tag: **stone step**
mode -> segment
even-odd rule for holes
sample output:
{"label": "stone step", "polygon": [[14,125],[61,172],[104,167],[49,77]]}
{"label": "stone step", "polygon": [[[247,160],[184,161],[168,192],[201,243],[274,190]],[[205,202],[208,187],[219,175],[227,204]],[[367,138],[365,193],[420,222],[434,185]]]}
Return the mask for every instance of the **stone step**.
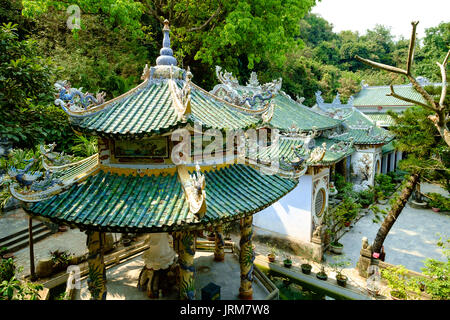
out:
{"label": "stone step", "polygon": [[[28,229],[24,229],[20,231],[0,239],[0,248],[6,247],[7,248],[6,252],[9,253],[15,252],[19,250],[28,246],[29,244],[29,238]],[[42,223],[33,226],[33,242],[35,243],[43,239],[44,239],[53,234],[51,230],[50,230]]]}
{"label": "stone step", "polygon": [[[0,238],[0,244],[3,243],[8,240],[12,239],[16,237],[24,234],[25,233],[23,232],[28,233],[28,227],[27,229],[23,229],[17,232],[11,234],[2,238]],[[41,222],[38,223],[32,226],[32,229],[33,231],[43,226],[46,226]]]}

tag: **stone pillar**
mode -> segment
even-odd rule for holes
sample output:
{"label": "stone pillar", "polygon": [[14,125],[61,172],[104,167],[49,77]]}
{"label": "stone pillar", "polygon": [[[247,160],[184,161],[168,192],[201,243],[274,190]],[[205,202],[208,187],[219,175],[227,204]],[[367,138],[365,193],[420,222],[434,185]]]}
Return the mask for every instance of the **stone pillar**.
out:
{"label": "stone pillar", "polygon": [[195,235],[193,232],[185,231],[181,233],[179,239],[178,248],[180,271],[180,299],[185,300],[194,300],[195,298],[194,271],[195,272],[194,262],[195,248]]}
{"label": "stone pillar", "polygon": [[214,260],[217,261],[224,261],[224,242],[223,237],[222,226],[218,226],[215,230],[215,241]]}
{"label": "stone pillar", "polygon": [[400,161],[401,159],[402,161],[402,151],[397,151],[396,154],[397,154],[396,159],[396,168],[397,168]]}
{"label": "stone pillar", "polygon": [[396,164],[395,161],[395,151],[391,153],[390,162],[391,162],[390,165],[390,171],[395,171],[395,167],[396,169],[395,164]]}
{"label": "stone pillar", "polygon": [[253,273],[253,262],[255,258],[252,245],[252,238],[253,234],[252,225],[253,218],[251,215],[241,219],[240,224],[241,237],[240,242],[240,255],[239,259],[240,265],[240,273],[241,279],[239,291],[239,299],[252,299],[252,295],[253,291],[252,289]]}
{"label": "stone pillar", "polygon": [[88,284],[88,288],[91,294],[91,300],[105,300],[107,295],[106,284],[106,270],[104,262],[104,245],[106,241],[105,233],[101,232],[93,231],[88,231],[87,234],[88,260],[88,268],[89,270],[87,282]]}
{"label": "stone pillar", "polygon": [[387,156],[385,155],[383,156],[382,157],[382,172],[383,174],[387,174]]}

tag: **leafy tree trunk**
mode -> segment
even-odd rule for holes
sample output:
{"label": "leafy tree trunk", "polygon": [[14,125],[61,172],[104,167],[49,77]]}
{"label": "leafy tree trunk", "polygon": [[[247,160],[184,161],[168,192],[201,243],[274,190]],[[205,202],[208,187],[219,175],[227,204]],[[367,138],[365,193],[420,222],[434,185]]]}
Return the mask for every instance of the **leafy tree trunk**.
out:
{"label": "leafy tree trunk", "polygon": [[412,174],[409,179],[405,186],[388,213],[378,231],[375,239],[372,246],[372,252],[380,252],[385,239],[400,214],[405,206],[407,201],[411,195],[415,188],[419,180],[419,174]]}

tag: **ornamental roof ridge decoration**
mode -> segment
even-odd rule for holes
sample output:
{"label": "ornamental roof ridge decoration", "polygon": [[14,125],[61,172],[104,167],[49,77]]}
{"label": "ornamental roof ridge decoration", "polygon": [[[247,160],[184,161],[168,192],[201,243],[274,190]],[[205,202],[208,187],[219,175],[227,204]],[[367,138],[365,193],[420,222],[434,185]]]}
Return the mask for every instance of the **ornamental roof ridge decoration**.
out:
{"label": "ornamental roof ridge decoration", "polygon": [[173,102],[174,100],[173,106],[177,115],[178,121],[186,121],[188,116],[191,114],[191,83],[192,75],[189,66],[186,73],[184,84],[182,89],[179,88],[173,78],[173,67],[171,64],[170,74],[171,78],[169,80],[169,86],[171,91]]}
{"label": "ornamental roof ridge decoration", "polygon": [[249,81],[247,83],[247,87],[254,87],[256,88],[260,86],[260,84],[257,78],[257,76],[256,72],[252,71],[250,75]]}
{"label": "ornamental roof ridge decoration", "polygon": [[[161,83],[161,79],[156,79],[146,78],[141,84],[117,97],[97,105],[91,105],[84,109],[82,109],[78,106],[74,108],[71,108],[71,103],[67,104],[71,101],[69,100],[64,101],[64,100],[58,97],[55,101],[55,105],[60,106],[70,117],[75,118],[82,118],[91,116],[115,106],[126,100],[131,98],[139,93],[147,86],[153,83]],[[58,96],[63,89],[59,88],[55,85],[55,89],[59,89]]]}
{"label": "ornamental roof ridge decoration", "polygon": [[[272,99],[272,95],[271,97],[265,97],[265,104],[259,109],[247,108],[233,103],[222,98],[214,93],[214,89],[210,92],[209,92],[195,84],[196,83],[191,83],[191,86],[197,90],[213,98],[214,99],[219,101],[231,107],[237,111],[239,111],[245,114],[252,115],[261,115],[265,113],[270,109],[271,105],[272,104],[266,100]],[[256,97],[254,97],[253,101],[256,101]]]}
{"label": "ornamental roof ridge decoration", "polygon": [[322,98],[322,93],[320,90],[315,92],[316,100],[317,105],[324,111],[328,111],[328,110],[333,108],[338,109],[346,109],[353,108],[353,100],[354,102],[353,96],[350,97],[347,103],[348,104],[342,104],[339,93],[338,91],[336,95],[332,102],[333,103],[325,103],[323,97]]}
{"label": "ornamental roof ridge decoration", "polygon": [[349,140],[350,141],[341,141],[332,145],[328,150],[332,152],[341,153],[346,153],[353,147],[354,141],[354,137],[350,137]]}
{"label": "ornamental roof ridge decoration", "polygon": [[[232,72],[227,72],[224,68],[223,72],[221,66],[216,65],[216,75],[218,79],[222,85],[229,86],[233,88],[239,88],[244,90],[247,88],[253,91],[257,90],[260,93],[268,92],[269,91],[274,94],[278,94],[281,89],[282,82],[282,78],[274,79],[270,82],[262,84],[259,83],[256,72],[252,71],[249,80],[246,85],[247,86],[240,85],[236,77],[233,76]],[[213,88],[212,92],[218,89]]]}
{"label": "ornamental roof ridge decoration", "polygon": [[55,90],[57,90],[56,98],[54,102],[56,106],[61,106],[65,111],[68,110],[74,112],[79,112],[86,111],[90,109],[100,105],[104,103],[105,92],[98,92],[95,97],[88,92],[84,93],[82,91],[83,87],[77,88],[71,88],[70,82],[66,80],[58,80],[54,85]]}
{"label": "ornamental roof ridge decoration", "polygon": [[166,18],[164,21],[163,34],[164,34],[163,39],[163,45],[161,49],[160,50],[160,55],[156,60],[157,67],[158,66],[177,66],[177,61],[175,57],[173,55],[173,51],[170,47],[170,36],[169,34],[170,30],[169,26],[169,22]]}
{"label": "ornamental roof ridge decoration", "polygon": [[[39,148],[45,152],[36,159],[23,160],[29,164],[23,169],[17,169],[11,166],[8,170],[8,177],[11,181],[9,188],[12,196],[17,199],[26,202],[37,202],[48,199],[57,194],[65,191],[75,183],[83,180],[98,170],[99,166],[99,162],[98,153],[85,159],[72,163],[67,163],[63,165],[57,166],[48,165],[45,160],[51,160],[53,155],[52,152],[55,144],[51,144],[49,148],[42,146]],[[38,171],[31,171],[32,166],[38,162],[40,157],[42,161],[44,172]]]}
{"label": "ornamental roof ridge decoration", "polygon": [[191,176],[189,173],[185,165],[177,165],[177,170],[178,176],[184,191],[186,199],[188,203],[190,212],[194,214],[199,219],[203,218],[204,214],[205,214],[207,209],[206,202],[206,193],[205,188],[206,184],[205,177],[202,173],[200,167],[197,162],[195,167],[195,171]]}

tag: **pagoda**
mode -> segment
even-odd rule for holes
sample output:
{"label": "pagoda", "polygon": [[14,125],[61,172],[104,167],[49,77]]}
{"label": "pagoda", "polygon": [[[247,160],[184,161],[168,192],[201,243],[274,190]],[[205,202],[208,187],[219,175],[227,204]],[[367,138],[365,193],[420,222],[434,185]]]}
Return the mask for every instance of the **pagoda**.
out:
{"label": "pagoda", "polygon": [[[286,160],[279,174],[264,174],[265,163],[253,161],[240,150],[232,135],[231,144],[219,144],[214,157],[199,157],[190,147],[196,143],[195,136],[206,135],[219,139],[235,131],[241,132],[250,128],[262,127],[272,119],[274,110],[271,93],[261,97],[251,96],[251,102],[230,102],[206,91],[193,83],[191,71],[179,67],[170,47],[169,24],[166,19],[163,30],[163,45],[154,67],[145,66],[142,76],[142,83],[129,91],[109,101],[103,101],[104,94],[89,95],[69,86],[67,82],[58,82],[55,86],[58,91],[56,103],[67,113],[74,131],[98,137],[98,153],[78,162],[66,163],[60,155],[53,151],[54,145],[42,148],[42,163],[46,174],[27,172],[11,172],[17,181],[10,185],[11,194],[23,203],[24,208],[30,216],[79,229],[87,234],[89,276],[87,285],[93,299],[106,299],[107,292],[104,258],[105,232],[148,234],[149,249],[143,256],[145,263],[139,282],[140,287],[151,281],[152,271],[176,267],[178,274],[179,298],[184,299],[195,299],[194,276],[194,261],[196,237],[199,231],[212,228],[216,234],[215,260],[219,261],[224,259],[222,225],[232,221],[240,221],[241,230],[240,249],[240,279],[239,298],[252,299],[253,262],[252,229],[253,215],[274,203],[296,187],[300,176],[306,171],[306,164],[300,164]],[[208,147],[200,142],[200,154]]]}

